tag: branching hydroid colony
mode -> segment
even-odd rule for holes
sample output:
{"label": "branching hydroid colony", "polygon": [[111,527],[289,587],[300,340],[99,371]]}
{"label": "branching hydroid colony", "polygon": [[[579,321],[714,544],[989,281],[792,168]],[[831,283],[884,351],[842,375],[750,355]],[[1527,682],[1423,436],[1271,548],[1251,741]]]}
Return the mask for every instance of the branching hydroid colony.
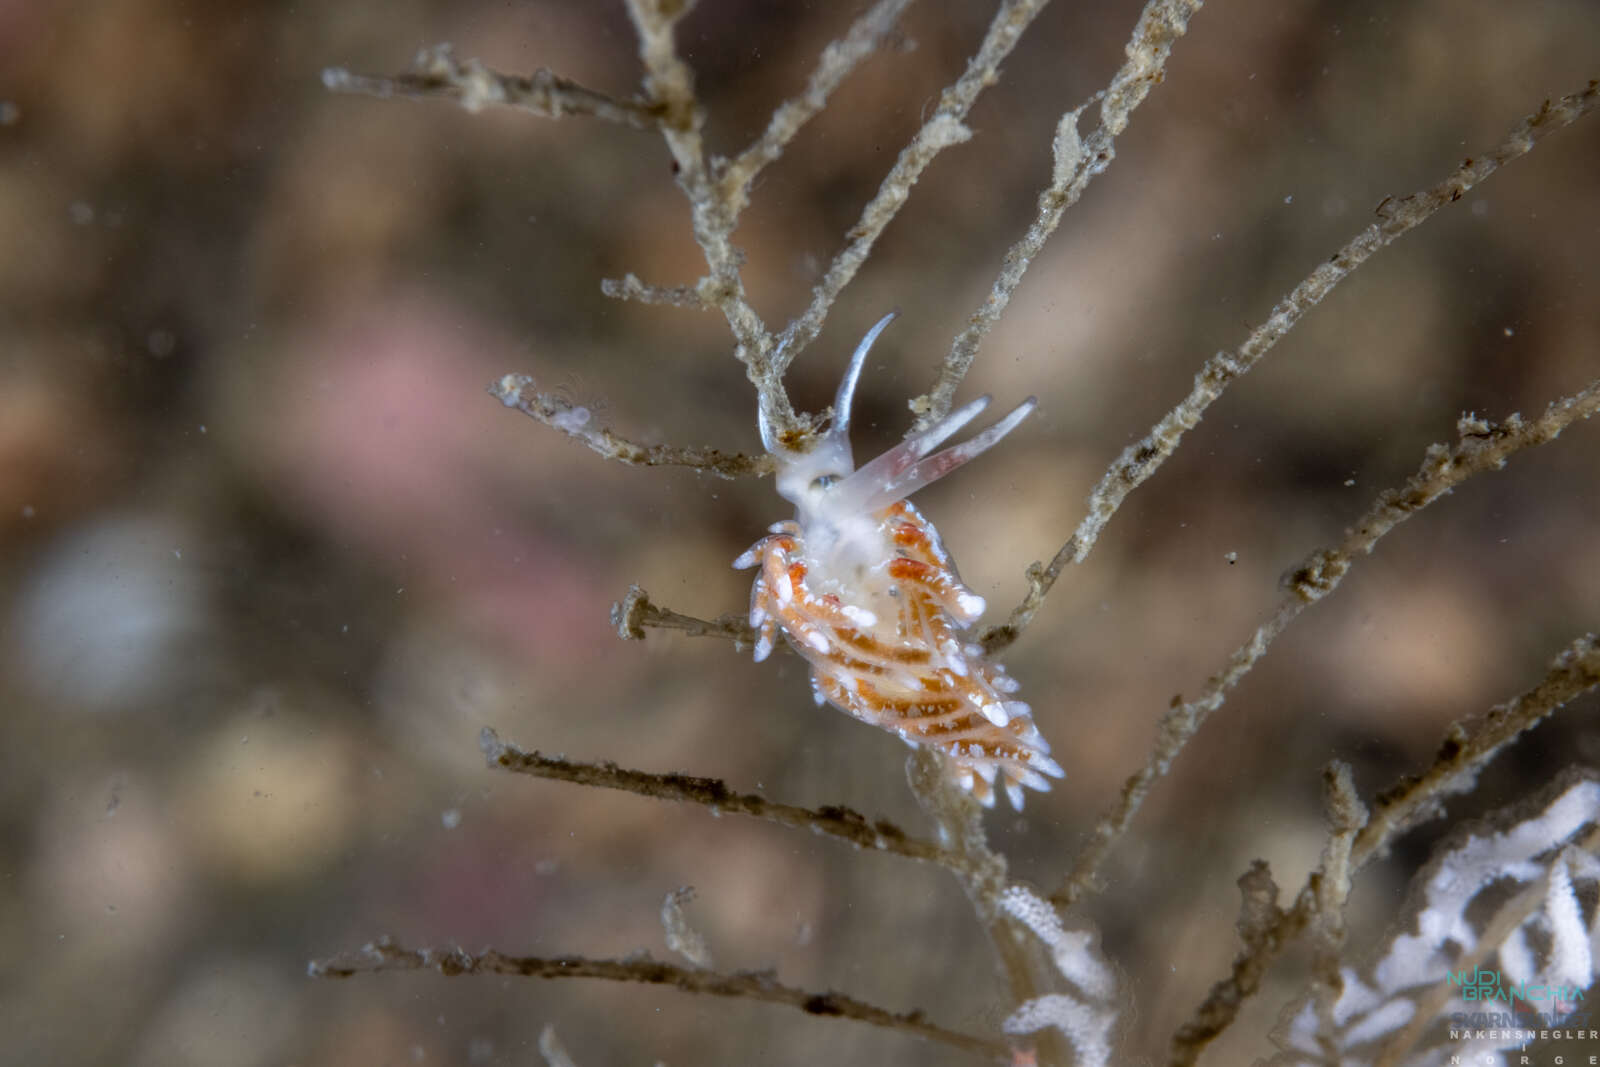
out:
{"label": "branching hydroid colony", "polygon": [[[995,658],[1026,630],[1067,568],[1085,560],[1123,500],[1155,474],[1208,409],[1357,267],[1600,102],[1596,84],[1539,108],[1502,140],[1416,193],[1385,200],[1375,218],[1294,288],[1237,347],[1204,361],[1188,394],[1112,463],[1091,494],[1083,521],[1051,560],[1027,567],[1027,594],[1001,623],[973,631],[985,603],[959,579],[936,531],[905,497],[995,445],[1033,410],[1032,399],[966,442],[935,451],[981,413],[987,398],[950,410],[978,351],[1063,215],[1116,157],[1117,138],[1158,83],[1199,2],[1151,0],[1141,13],[1118,70],[1092,98],[1062,112],[1052,134],[1052,172],[1026,230],[1011,246],[987,296],[952,343],[931,390],[911,402],[918,421],[900,445],[857,468],[849,439],[852,400],[867,353],[887,317],[860,344],[835,398],[831,423],[795,410],[783,381],[929,166],[945,149],[974,138],[966,117],[1044,6],[1042,0],[1003,0],[964,72],[942,92],[864,207],[800,313],[783,330],[770,329],[748,297],[733,233],[757,179],[893,31],[909,0],[878,0],[823,52],[800,94],[778,107],[754,143],[729,159],[709,155],[702,135],[706,114],[676,37],[692,3],[628,0],[645,79],[638,95],[617,99],[543,70],[529,77],[502,75],[436,47],[394,79],[327,72],[332,90],[456,99],[470,111],[503,106],[547,117],[586,116],[658,133],[665,140],[707,271],[691,284],[657,285],[630,274],[602,285],[613,298],[720,312],[754,392],[764,454],[633,443],[523,375],[507,375],[490,390],[505,403],[625,464],[681,466],[727,478],[775,473],[778,493],[798,509],[738,561],[758,569],[750,610],[703,621],[657,605],[636,586],[612,612],[619,635],[638,640],[651,627],[722,636],[764,658],[783,638],[810,666],[815,696],[913,743],[909,783],[936,831],[930,841],[842,806],[809,809],[738,791],[717,780],[525,753],[486,730],[482,743],[491,767],[745,814],[941,866],[959,878],[1006,981],[989,996],[987,1035],[835,993],[807,993],[764,972],[716,972],[674,889],[663,909],[670,946],[695,945],[686,967],[637,956],[621,960],[410,950],[382,940],[355,957],[313,965],[323,975],[401,968],[652,982],[704,994],[765,1000],[881,1026],[1001,1063],[1118,1063],[1119,1024],[1139,991],[1118,988],[1116,965],[1084,929],[1083,904],[1104,886],[1105,861],[1128,834],[1147,796],[1292,621],[1327,596],[1388,531],[1475,475],[1496,469],[1600,409],[1600,380],[1555,400],[1536,418],[1460,418],[1454,443],[1429,447],[1415,476],[1379,496],[1338,543],[1312,553],[1286,577],[1280,605],[1197,692],[1161,716],[1156,741],[1049,894],[1016,882],[986,838],[980,806],[998,784],[1020,809],[1023,790],[1073,770],[1073,753],[1049,747],[1050,717],[1011,696],[1017,684]],[[1170,1041],[1171,1063],[1191,1063],[1236,1020],[1280,953],[1301,939],[1316,957],[1311,986],[1294,1003],[1281,1036],[1284,1063],[1436,1063],[1450,1040],[1439,1027],[1448,976],[1472,969],[1585,989],[1593,979],[1597,932],[1594,786],[1586,779],[1439,852],[1407,922],[1381,948],[1345,945],[1345,917],[1354,875],[1418,823],[1445,813],[1447,797],[1473,790],[1480,770],[1521,734],[1600,683],[1600,651],[1592,634],[1574,638],[1534,687],[1480,719],[1455,726],[1432,767],[1363,803],[1349,768],[1337,760],[1324,771],[1328,831],[1321,864],[1287,907],[1265,863],[1243,876],[1242,949],[1231,970]],[[1523,887],[1492,903],[1438,880],[1444,875]],[[550,1063],[570,1061],[553,1036],[541,1045]]]}

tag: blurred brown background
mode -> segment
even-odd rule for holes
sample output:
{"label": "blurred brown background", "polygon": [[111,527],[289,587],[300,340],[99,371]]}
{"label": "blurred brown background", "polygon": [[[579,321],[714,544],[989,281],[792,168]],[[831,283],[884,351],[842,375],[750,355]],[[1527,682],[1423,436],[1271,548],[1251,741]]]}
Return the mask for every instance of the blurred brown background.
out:
{"label": "blurred brown background", "polygon": [[[957,885],[934,870],[704,811],[486,772],[475,739],[484,724],[527,748],[715,776],[793,803],[843,803],[920,829],[897,740],[813,705],[797,659],[755,665],[724,643],[665,634],[619,643],[606,610],[635,581],[672,608],[707,616],[743,607],[749,582],[728,563],[786,510],[769,484],[615,467],[483,395],[502,372],[528,372],[634,438],[757,449],[752,397],[718,316],[605,300],[602,277],[690,283],[701,267],[659,137],[593,123],[325,94],[322,68],[398,72],[418,47],[445,40],[505,71],[543,66],[620,95],[638,84],[633,37],[619,7],[546,2],[235,4],[95,0],[0,4],[0,1018],[0,1063],[535,1064],[537,1032],[552,1021],[578,1064],[959,1063],[960,1057],[856,1024],[645,988],[393,974],[314,983],[304,964],[387,932],[410,943],[610,956],[661,946],[660,898],[684,883],[719,966],[760,968],[979,1031],[997,1023],[998,980]],[[1061,544],[1104,466],[1180,397],[1203,357],[1237,343],[1280,295],[1369,221],[1378,201],[1435,182],[1539,105],[1600,73],[1600,8],[1585,2],[1250,3],[1202,10],[1105,174],[1068,218],[984,351],[964,395],[1040,396],[1042,409],[999,450],[918,498],[995,614],[1021,596],[1023,567]],[[1364,268],[1218,404],[1171,464],[1121,511],[1088,564],[1070,573],[1008,660],[1068,776],[1056,792],[988,820],[1018,875],[1052,888],[1177,692],[1193,693],[1274,604],[1279,576],[1407,474],[1462,413],[1532,412],[1594,378],[1600,365],[1600,129],[1593,118],[1554,138]],[[1581,426],[1405,525],[1283,639],[1161,787],[1088,910],[1137,1003],[1130,1049],[1153,1056],[1232,958],[1237,874],[1262,855],[1292,891],[1319,852],[1318,768],[1345,758],[1368,793],[1426,762],[1446,726],[1531,685],[1556,649],[1595,624],[1600,595],[1600,427]],[[1051,6],[969,118],[977,140],[941,156],[791,379],[799,403],[823,407],[856,337],[889,307],[906,313],[879,345],[858,400],[856,455],[887,447],[1032,211],[1056,118],[1107,81],[1139,9],[1122,2]],[[869,62],[763,180],[738,234],[756,307],[776,326],[796,312],[883,173],[983,34],[988,4],[914,7],[896,47]],[[860,8],[704,2],[681,31],[722,154],[742,148]],[[1571,759],[1595,759],[1591,699],[1502,758],[1464,812],[1518,796]],[[1357,892],[1355,945],[1371,944],[1432,837],[1421,833]],[[1292,959],[1214,1062],[1248,1062],[1301,973]]]}

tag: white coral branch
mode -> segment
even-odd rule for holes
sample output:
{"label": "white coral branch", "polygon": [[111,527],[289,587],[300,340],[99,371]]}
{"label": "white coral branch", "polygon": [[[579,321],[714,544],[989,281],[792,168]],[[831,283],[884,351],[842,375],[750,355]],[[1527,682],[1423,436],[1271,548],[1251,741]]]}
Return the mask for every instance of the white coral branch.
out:
{"label": "white coral branch", "polygon": [[999,905],[1005,912],[1024,924],[1050,949],[1057,970],[1086,993],[1104,1001],[1115,993],[1115,975],[1095,951],[1093,935],[1086,931],[1070,931],[1065,928],[1055,910],[1048,902],[1024,887],[1015,885],[1007,888],[999,897]]}
{"label": "white coral branch", "polygon": [[1536,813],[1502,831],[1470,833],[1436,857],[1417,879],[1419,899],[1411,919],[1367,973],[1344,968],[1341,994],[1324,1017],[1310,997],[1299,1005],[1276,1038],[1285,1051],[1272,1061],[1274,1067],[1379,1064],[1432,1065],[1456,1056],[1475,1062],[1497,1062],[1493,1054],[1525,1043],[1528,1028],[1517,1017],[1517,1003],[1541,1015],[1533,1029],[1566,1015],[1594,980],[1593,925],[1583,902],[1600,887],[1600,866],[1592,852],[1600,843],[1600,781],[1585,777],[1566,781]]}
{"label": "white coral branch", "polygon": [[1024,886],[1010,885],[999,895],[997,903],[1002,911],[1028,928],[1049,950],[1058,973],[1076,987],[1078,994],[1048,993],[1025,1001],[1003,1022],[1003,1031],[1011,1035],[1029,1034],[1049,1028],[1057,1030],[1071,1043],[1078,1063],[1087,1067],[1111,1063],[1112,1033],[1119,1015],[1113,1001],[1117,990],[1114,971],[1098,952],[1093,935],[1087,931],[1066,929],[1053,905]]}
{"label": "white coral branch", "polygon": [[1115,1012],[1108,1014],[1099,1007],[1065,994],[1047,994],[1023,1003],[1003,1024],[1003,1031],[1010,1035],[1025,1035],[1049,1028],[1055,1028],[1071,1042],[1079,1063],[1086,1067],[1097,1067],[1111,1062],[1110,1030],[1115,1021]]}

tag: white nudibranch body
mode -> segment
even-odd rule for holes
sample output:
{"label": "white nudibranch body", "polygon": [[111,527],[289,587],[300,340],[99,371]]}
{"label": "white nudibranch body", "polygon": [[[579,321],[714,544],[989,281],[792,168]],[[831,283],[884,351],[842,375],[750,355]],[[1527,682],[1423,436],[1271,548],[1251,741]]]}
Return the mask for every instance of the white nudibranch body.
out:
{"label": "white nudibranch body", "polygon": [[992,805],[998,781],[1017,810],[1023,808],[1023,787],[1048,791],[1049,778],[1063,775],[1024,702],[1009,698],[1018,684],[966,637],[966,630],[985,610],[985,601],[962,582],[935,529],[905,497],[989,449],[1024,420],[1037,404],[1031,397],[998,422],[964,442],[937,452],[933,450],[986,410],[991,398],[984,395],[856,469],[849,440],[850,405],[866,356],[877,337],[896,316],[881,319],[858,344],[836,396],[831,429],[806,453],[786,449],[763,418],[763,443],[778,462],[777,491],[796,506],[796,518],[776,523],[765,537],[734,562],[737,568],[757,567],[749,622],[757,631],[756,660],[771,654],[779,631],[810,665],[814,697],[916,745],[932,745],[948,756],[956,779],[986,805]]}

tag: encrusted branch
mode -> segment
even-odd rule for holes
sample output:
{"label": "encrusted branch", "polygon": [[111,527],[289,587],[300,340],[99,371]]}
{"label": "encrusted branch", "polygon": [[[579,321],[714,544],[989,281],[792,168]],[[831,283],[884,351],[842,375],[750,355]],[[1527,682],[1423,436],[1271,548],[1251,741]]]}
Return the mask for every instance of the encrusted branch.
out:
{"label": "encrusted branch", "polygon": [[743,476],[770,474],[775,467],[771,456],[756,456],[710,448],[658,445],[640,445],[617,436],[605,427],[594,425],[592,412],[556,394],[537,392],[535,380],[527,375],[508,374],[489,386],[487,391],[508,407],[514,408],[547,425],[582,442],[603,457],[633,466],[683,466],[729,479]]}
{"label": "encrusted branch", "polygon": [[[828,44],[801,95],[778,106],[761,136],[733,161],[707,161],[700,131],[703,116],[694,94],[692,72],[677,54],[673,38],[675,25],[694,5],[684,0],[627,0],[628,11],[638,32],[648,94],[668,115],[662,129],[677,168],[677,181],[690,203],[694,235],[705,256],[710,273],[692,288],[662,289],[627,284],[605,290],[610,294],[687,306],[713,306],[722,311],[736,339],[736,353],[756,390],[762,417],[780,439],[797,443],[813,432],[812,422],[794,411],[781,378],[793,354],[786,357],[748,301],[740,273],[741,255],[730,240],[740,213],[748,203],[751,184],[764,167],[778,158],[799,130],[820,111],[842,80],[877,48],[911,0],[881,0],[855,21],[843,39]],[[823,308],[814,321],[818,328],[827,308]]]}
{"label": "encrusted branch", "polygon": [[1576,639],[1555,658],[1545,678],[1532,689],[1495,708],[1477,723],[1452,725],[1432,764],[1421,776],[1404,778],[1375,798],[1373,814],[1352,845],[1351,863],[1357,868],[1386,853],[1394,840],[1417,825],[1443,814],[1442,799],[1471,790],[1480,771],[1521,734],[1534,728],[1570,701],[1600,686],[1600,640],[1593,632]]}
{"label": "encrusted branch", "polygon": [[692,71],[677,53],[674,38],[677,23],[693,11],[697,0],[628,0],[627,9],[639,39],[639,55],[647,74],[645,87],[648,93],[666,112],[669,129],[691,133],[694,155],[699,151],[699,129],[704,119],[694,92]]}
{"label": "encrusted branch", "polygon": [[1306,900],[1305,892],[1296,907],[1286,910],[1277,905],[1279,890],[1264,860],[1256,860],[1238,881],[1243,899],[1238,927],[1244,950],[1234,961],[1229,976],[1218,982],[1191,1019],[1173,1035],[1170,1067],[1191,1067],[1208,1043],[1231,1023],[1243,1002],[1256,993],[1270,963],[1288,943],[1299,936],[1311,922],[1311,910],[1299,907]]}
{"label": "encrusted branch", "polygon": [[1376,253],[1485,180],[1503,165],[1529,152],[1541,139],[1583,117],[1600,104],[1600,82],[1591,82],[1584,91],[1544,104],[1538,112],[1519,121],[1508,138],[1485,155],[1467,159],[1440,183],[1400,199],[1387,199],[1377,208],[1378,219],[1294,288],[1234,352],[1219,352],[1204,363],[1188,396],[1158,422],[1146,437],[1125,449],[1090,494],[1087,515],[1047,566],[1036,562],[1027,569],[1029,591],[1005,623],[988,629],[980,640],[991,653],[1009,646],[1030,622],[1065,567],[1082,561],[1126,496],[1145,481],[1173,454],[1184,434],[1198,424],[1205,411],[1233,381],[1253,368],[1267,352],[1354,270]]}
{"label": "encrusted branch", "polygon": [[1474,474],[1501,468],[1513,453],[1554,440],[1565,427],[1600,410],[1600,379],[1574,395],[1552,403],[1543,415],[1529,422],[1514,414],[1500,425],[1469,415],[1458,420],[1459,439],[1454,446],[1430,445],[1419,471],[1401,487],[1384,492],[1337,545],[1312,554],[1287,577],[1288,589],[1275,614],[1235,651],[1224,668],[1209,679],[1196,699],[1176,705],[1162,717],[1155,746],[1143,767],[1127,780],[1117,804],[1099,823],[1065,883],[1052,899],[1060,906],[1070,906],[1093,886],[1102,862],[1127,829],[1155,782],[1165,775],[1176,757],[1231,691],[1264,655],[1273,641],[1303,610],[1332,593],[1359,555],[1369,553],[1382,536]]}
{"label": "encrusted branch", "polygon": [[1319,868],[1311,877],[1308,887],[1316,899],[1316,914],[1313,926],[1316,938],[1312,970],[1312,979],[1318,1012],[1329,1024],[1342,986],[1340,971],[1345,935],[1345,906],[1351,891],[1356,867],[1352,860],[1355,840],[1370,818],[1370,813],[1359,797],[1350,766],[1342,761],[1333,761],[1324,770],[1324,808],[1330,832]]}
{"label": "encrusted branch", "polygon": [[1001,316],[1024,275],[1068,208],[1076,204],[1091,181],[1109,167],[1115,155],[1115,140],[1127,126],[1134,111],[1163,76],[1166,59],[1204,0],[1149,0],[1125,49],[1127,58],[1106,89],[1095,97],[1100,101],[1100,123],[1087,137],[1079,138],[1078,119],[1088,103],[1066,113],[1059,121],[1053,143],[1053,172],[1050,184],[1038,197],[1037,215],[1024,237],[1011,247],[990,293],[952,344],[932,392],[912,404],[922,427],[936,421],[949,411],[953,397],[975,358],[979,345]]}
{"label": "encrusted branch", "polygon": [[529,752],[502,741],[493,729],[485,727],[480,735],[480,744],[489,766],[527,775],[595,787],[614,789],[654,798],[702,805],[716,813],[744,815],[840,839],[863,850],[889,852],[964,872],[972,865],[963,853],[912,836],[883,818],[873,821],[850,808],[835,806],[809,809],[768,800],[758,794],[734,792],[720,779],[674,774],[658,774],[622,768],[611,762],[585,763]]}
{"label": "encrusted branch", "polygon": [[620,300],[634,300],[642,303],[673,306],[695,310],[711,310],[716,306],[702,296],[698,286],[660,286],[644,283],[637,276],[630,272],[620,279],[603,279],[600,286],[603,295]]}
{"label": "encrusted branch", "polygon": [[737,649],[742,650],[754,647],[757,633],[749,626],[747,615],[736,613],[723,614],[714,620],[704,620],[653,604],[644,588],[632,584],[624,600],[612,605],[611,622],[622,640],[644,640],[646,628],[670,629],[684,632],[691,636],[716,636],[734,640]]}
{"label": "encrusted branch", "polygon": [[[932,748],[918,747],[907,761],[907,775],[913,793],[924,812],[935,824],[939,836],[961,860],[961,866],[952,865],[995,952],[1007,980],[1009,1001],[1016,1004],[1032,1000],[1049,989],[1049,958],[1042,944],[1024,925],[1002,908],[1001,899],[1009,884],[1006,857],[990,848],[983,823],[983,810],[972,794],[956,785],[942,754]],[[1046,1033],[1037,1038],[1042,1064],[1066,1063],[1058,1039]]]}
{"label": "encrusted branch", "polygon": [[774,362],[780,374],[816,336],[835,299],[861,268],[879,236],[907,200],[910,190],[941,150],[970,139],[971,132],[962,122],[983,90],[998,81],[999,67],[1048,0],[1003,0],[984,39],[962,76],[942,93],[938,107],[905,148],[847,236],[847,246],[837,254],[821,282],[813,290],[812,300],[805,311],[782,332]]}
{"label": "encrusted branch", "polygon": [[393,78],[359,75],[337,67],[323,71],[323,85],[331,91],[389,97],[453,99],[471,113],[493,105],[509,107],[543,117],[587,116],[640,128],[654,128],[662,122],[663,112],[659,106],[647,101],[618,99],[582,86],[542,68],[527,77],[494,72],[475,59],[457,62],[448,43],[420,50],[409,70]]}
{"label": "encrusted branch", "polygon": [[736,341],[735,355],[744,365],[770,424],[790,433],[801,427],[781,382],[781,370],[772,365],[773,339],[747,298],[740,271],[742,256],[730,240],[738,214],[721,195],[707,165],[701,129],[704,117],[693,87],[693,72],[677,53],[674,37],[676,25],[694,6],[693,0],[627,0],[627,9],[639,39],[639,55],[646,72],[645,88],[649,98],[665,112],[661,129],[677,169],[677,183],[689,201],[693,234],[710,270],[707,278],[696,288],[701,298],[723,312]]}
{"label": "encrusted branch", "polygon": [[621,960],[593,959],[580,956],[537,957],[508,955],[491,949],[475,954],[459,949],[409,949],[384,938],[363,947],[359,954],[310,963],[307,973],[316,978],[346,978],[356,974],[429,969],[448,977],[478,974],[494,974],[545,979],[582,978],[669,986],[686,992],[755,1000],[790,1006],[811,1015],[846,1018],[944,1044],[1003,1063],[1011,1063],[1008,1047],[999,1042],[951,1030],[928,1021],[921,1011],[897,1013],[836,992],[813,992],[781,984],[770,971],[719,972],[658,961],[643,955]]}
{"label": "encrusted branch", "polygon": [[[1600,687],[1600,638],[1586,633],[1557,655],[1545,677],[1530,690],[1494,708],[1478,722],[1452,726],[1432,766],[1420,776],[1404,778],[1377,796],[1371,817],[1349,843],[1345,865],[1348,878],[1388,848],[1396,838],[1425,819],[1443,815],[1443,798],[1470,788],[1477,775],[1505,746],[1573,700]],[[1246,999],[1258,989],[1259,980],[1273,960],[1307,928],[1324,921],[1323,908],[1342,905],[1343,895],[1323,885],[1329,870],[1326,856],[1323,870],[1314,873],[1288,909],[1277,909],[1262,935],[1246,943],[1246,951],[1236,960],[1230,977],[1218,983],[1192,1019],[1175,1036],[1170,1064],[1181,1067],[1195,1063],[1203,1049],[1233,1022]],[[1343,831],[1336,821],[1334,842]]]}
{"label": "encrusted branch", "polygon": [[1174,1034],[1170,1065],[1187,1067],[1195,1062],[1206,1046],[1232,1022],[1243,1002],[1258,991],[1266,972],[1281,951],[1308,928],[1316,931],[1320,940],[1313,966],[1313,978],[1321,1010],[1329,1013],[1339,985],[1338,951],[1343,939],[1343,909],[1355,870],[1349,861],[1352,842],[1366,819],[1366,811],[1356,793],[1349,765],[1335,761],[1324,772],[1325,806],[1331,832],[1319,868],[1312,873],[1291,910],[1278,906],[1279,890],[1265,862],[1258,859],[1238,881],[1243,899],[1238,927],[1243,950],[1236,958],[1227,977],[1216,983],[1193,1017]]}
{"label": "encrusted branch", "polygon": [[807,122],[823,109],[832,93],[854,68],[875,52],[884,38],[892,29],[912,0],[880,0],[854,22],[844,37],[826,46],[802,93],[780,105],[773,113],[765,130],[744,152],[721,167],[717,179],[718,192],[733,214],[741,212],[748,202],[750,186],[763,168],[776,160]]}
{"label": "encrusted branch", "polygon": [[1008,884],[1006,858],[989,847],[982,819],[982,808],[970,792],[957,786],[943,755],[929,747],[917,747],[907,761],[907,775],[913,794],[926,815],[934,822],[939,836],[961,860],[955,867],[960,873],[981,920],[988,925],[1000,916],[999,897]]}

